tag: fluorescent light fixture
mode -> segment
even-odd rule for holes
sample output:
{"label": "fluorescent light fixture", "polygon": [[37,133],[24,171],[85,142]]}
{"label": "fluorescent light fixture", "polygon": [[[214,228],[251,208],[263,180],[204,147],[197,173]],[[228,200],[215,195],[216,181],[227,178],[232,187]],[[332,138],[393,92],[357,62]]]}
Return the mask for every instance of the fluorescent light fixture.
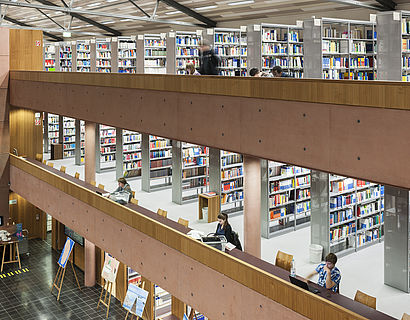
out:
{"label": "fluorescent light fixture", "polygon": [[164,13],[167,15],[171,15],[178,14],[181,12],[179,11],[170,11],[172,12],[168,12]]}
{"label": "fluorescent light fixture", "polygon": [[83,27],[91,27],[93,25],[90,24],[88,24]]}
{"label": "fluorescent light fixture", "polygon": [[73,9],[82,9],[84,7],[80,6],[75,8]]}
{"label": "fluorescent light fixture", "polygon": [[247,0],[245,1],[233,2],[227,4],[231,6],[241,5],[254,3],[254,0]]}
{"label": "fluorescent light fixture", "polygon": [[95,2],[97,3],[92,3],[87,5],[87,7],[93,7],[97,6],[101,4],[101,2]]}
{"label": "fluorescent light fixture", "polygon": [[207,6],[195,8],[195,10],[199,11],[203,10],[207,10],[217,8],[217,6],[215,5],[209,5],[211,6]]}
{"label": "fluorescent light fixture", "polygon": [[109,3],[119,1],[117,0],[107,0],[105,1]]}
{"label": "fluorescent light fixture", "polygon": [[132,21],[132,19],[121,19],[123,20],[119,20],[122,22]]}
{"label": "fluorescent light fixture", "polygon": [[66,38],[70,38],[71,36],[71,32],[63,32],[63,37]]}
{"label": "fluorescent light fixture", "polygon": [[82,27],[83,26],[73,26],[75,27],[71,27],[71,29],[78,29]]}
{"label": "fluorescent light fixture", "polygon": [[105,25],[115,23],[115,21],[104,21],[106,22],[103,22],[101,23]]}

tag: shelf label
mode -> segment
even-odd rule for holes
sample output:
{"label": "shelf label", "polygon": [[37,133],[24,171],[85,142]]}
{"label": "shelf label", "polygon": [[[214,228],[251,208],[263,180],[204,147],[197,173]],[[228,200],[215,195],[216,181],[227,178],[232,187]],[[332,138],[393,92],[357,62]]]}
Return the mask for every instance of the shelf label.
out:
{"label": "shelf label", "polygon": [[161,33],[160,35],[161,39],[165,39],[166,37],[166,33]]}
{"label": "shelf label", "polygon": [[202,30],[196,30],[197,37],[198,36],[202,36]]}
{"label": "shelf label", "polygon": [[171,38],[175,38],[175,32],[169,32],[169,37]]}
{"label": "shelf label", "polygon": [[261,26],[259,25],[254,25],[253,28],[254,31],[261,31]]}
{"label": "shelf label", "polygon": [[[41,40],[37,40],[36,39],[35,44],[37,47],[41,46]],[[44,48],[44,44],[43,42],[43,46]]]}
{"label": "shelf label", "polygon": [[132,37],[131,35],[131,40],[134,41],[136,40],[136,36],[134,34]]}
{"label": "shelf label", "polygon": [[9,200],[9,205],[13,205],[17,204],[17,200],[15,199],[11,199],[13,200]]}
{"label": "shelf label", "polygon": [[111,42],[111,38],[106,38],[106,42]]}
{"label": "shelf label", "polygon": [[[85,44],[89,44],[90,42],[90,40],[85,40]],[[95,39],[94,42],[95,44]]]}
{"label": "shelf label", "polygon": [[112,42],[117,42],[118,38],[113,37],[112,39],[111,37]]}
{"label": "shelf label", "polygon": [[300,28],[303,28],[303,21],[299,20],[296,21],[296,26]]}
{"label": "shelf label", "polygon": [[321,26],[321,20],[319,19],[314,19],[314,26]]}
{"label": "shelf label", "polygon": [[376,19],[377,15],[375,14],[370,14],[370,22],[375,23],[376,23]]}
{"label": "shelf label", "polygon": [[91,42],[92,44],[95,43],[95,39],[91,39]]}
{"label": "shelf label", "polygon": [[207,28],[207,35],[213,35],[214,31],[214,30],[209,28],[208,30]]}
{"label": "shelf label", "polygon": [[398,12],[393,12],[393,20],[398,21],[400,20],[400,13]]}
{"label": "shelf label", "polygon": [[76,41],[71,41],[71,45],[75,45],[76,43]]}
{"label": "shelf label", "polygon": [[144,36],[142,35],[138,35],[138,40],[144,40]]}
{"label": "shelf label", "polygon": [[246,32],[247,30],[247,26],[240,26],[240,31],[242,32]]}

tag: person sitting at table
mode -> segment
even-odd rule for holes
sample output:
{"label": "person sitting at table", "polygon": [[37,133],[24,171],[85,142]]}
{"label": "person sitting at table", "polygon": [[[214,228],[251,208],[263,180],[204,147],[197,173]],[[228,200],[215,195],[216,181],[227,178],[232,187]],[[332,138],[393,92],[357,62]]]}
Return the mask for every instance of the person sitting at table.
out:
{"label": "person sitting at table", "polygon": [[224,213],[220,213],[218,216],[218,221],[217,228],[215,234],[225,236],[225,237],[228,242],[233,244],[232,229],[228,221],[228,215]]}
{"label": "person sitting at table", "polygon": [[339,292],[339,286],[341,279],[341,274],[339,269],[335,266],[337,262],[337,256],[333,253],[329,253],[325,258],[325,262],[320,264],[316,267],[315,271],[308,275],[307,279],[311,278],[318,273],[319,276],[317,284],[321,286],[334,292]]}
{"label": "person sitting at table", "polygon": [[123,204],[125,204],[131,201],[132,195],[132,191],[130,186],[127,182],[125,178],[121,177],[117,180],[118,182],[118,188],[114,191],[111,193],[107,195],[107,197],[118,203]]}

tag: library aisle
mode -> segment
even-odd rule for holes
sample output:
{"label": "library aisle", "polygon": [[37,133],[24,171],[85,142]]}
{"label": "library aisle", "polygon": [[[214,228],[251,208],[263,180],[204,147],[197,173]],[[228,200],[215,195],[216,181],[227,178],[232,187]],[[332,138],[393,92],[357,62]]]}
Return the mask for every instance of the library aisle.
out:
{"label": "library aisle", "polygon": [[[342,274],[340,293],[353,299],[357,289],[377,297],[377,309],[392,316],[400,319],[403,313],[408,310],[410,303],[410,295],[383,284],[384,264],[384,246],[383,242],[369,247],[363,250],[339,258],[337,265]],[[168,218],[177,221],[180,217],[189,221],[189,227],[206,233],[215,232],[216,222],[209,224],[198,220],[198,206],[196,202],[180,205],[172,203],[172,192],[170,188],[150,193],[141,191],[141,178],[133,178],[128,181],[138,200],[140,205],[154,211],[160,208],[168,211]],[[277,251],[280,250],[294,255],[297,275],[307,276],[317,265],[309,263],[310,227],[307,227],[269,239],[261,238],[261,256],[263,260],[274,263]],[[114,170],[95,175],[97,184],[103,184],[106,191],[113,191],[117,186]],[[63,165],[67,167],[67,173],[73,176],[76,172],[80,172],[80,179],[84,179],[84,166],[75,166],[72,158],[53,161],[56,169]],[[239,233],[240,239],[243,245],[243,214],[229,219],[232,228]]]}

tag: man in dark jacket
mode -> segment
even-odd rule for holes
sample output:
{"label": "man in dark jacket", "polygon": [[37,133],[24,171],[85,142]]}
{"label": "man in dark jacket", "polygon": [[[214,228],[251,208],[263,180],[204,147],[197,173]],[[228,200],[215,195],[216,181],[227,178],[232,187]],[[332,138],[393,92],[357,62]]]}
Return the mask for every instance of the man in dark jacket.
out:
{"label": "man in dark jacket", "polygon": [[215,53],[208,42],[203,40],[202,42],[201,40],[200,53],[200,66],[199,73],[202,75],[218,75],[218,67],[220,63],[220,59]]}

